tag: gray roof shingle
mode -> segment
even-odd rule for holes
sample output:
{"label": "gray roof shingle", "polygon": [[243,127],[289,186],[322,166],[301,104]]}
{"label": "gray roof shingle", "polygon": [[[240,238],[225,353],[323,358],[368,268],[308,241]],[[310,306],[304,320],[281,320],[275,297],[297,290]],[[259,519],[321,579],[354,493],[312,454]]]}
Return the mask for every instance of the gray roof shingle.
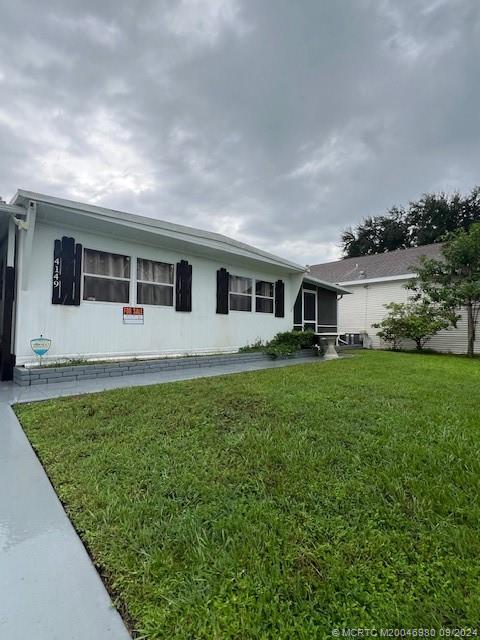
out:
{"label": "gray roof shingle", "polygon": [[310,274],[315,277],[326,281],[338,284],[345,282],[375,278],[398,276],[412,273],[420,257],[424,255],[428,257],[437,258],[441,257],[441,244],[437,243],[414,248],[400,249],[395,251],[372,255],[344,259],[337,261],[318,264],[310,266]]}

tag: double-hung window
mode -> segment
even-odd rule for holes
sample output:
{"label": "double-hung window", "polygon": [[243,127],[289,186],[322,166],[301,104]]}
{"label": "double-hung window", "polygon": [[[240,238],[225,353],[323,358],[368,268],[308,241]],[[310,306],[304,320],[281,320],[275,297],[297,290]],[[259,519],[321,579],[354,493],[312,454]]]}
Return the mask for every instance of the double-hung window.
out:
{"label": "double-hung window", "polygon": [[229,306],[230,310],[239,311],[252,311],[252,279],[233,275],[230,275],[229,280]]}
{"label": "double-hung window", "polygon": [[137,261],[137,304],[173,306],[174,294],[174,265],[140,258]]}
{"label": "double-hung window", "polygon": [[88,249],[84,249],[84,268],[83,299],[89,301],[101,301],[106,302],[129,303],[130,277],[130,257],[123,255]]}
{"label": "double-hung window", "polygon": [[273,313],[274,307],[274,287],[273,283],[265,281],[258,281],[257,279],[256,283],[255,292],[256,296],[255,301],[255,308],[256,312],[269,313]]}

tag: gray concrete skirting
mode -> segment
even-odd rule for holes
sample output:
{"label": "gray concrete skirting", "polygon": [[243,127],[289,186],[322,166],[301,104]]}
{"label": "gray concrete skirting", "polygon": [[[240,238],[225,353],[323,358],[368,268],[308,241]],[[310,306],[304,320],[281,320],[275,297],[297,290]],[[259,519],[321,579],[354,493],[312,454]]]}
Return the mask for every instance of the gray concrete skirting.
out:
{"label": "gray concrete skirting", "polygon": [[[100,378],[127,376],[165,371],[172,371],[197,367],[216,367],[220,366],[247,363],[259,363],[272,360],[270,355],[259,352],[241,353],[198,356],[190,356],[149,360],[106,362],[78,365],[51,367],[36,367],[30,368],[14,367],[14,383],[20,386],[29,386],[41,384],[63,383]],[[312,350],[307,349],[289,356],[284,356],[289,359],[302,358],[315,355]]]}

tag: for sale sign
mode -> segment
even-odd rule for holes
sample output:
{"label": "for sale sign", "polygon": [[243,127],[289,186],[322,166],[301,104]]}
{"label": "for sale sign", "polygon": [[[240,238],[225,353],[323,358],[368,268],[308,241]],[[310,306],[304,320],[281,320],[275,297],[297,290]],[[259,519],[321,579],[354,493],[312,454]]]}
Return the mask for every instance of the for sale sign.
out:
{"label": "for sale sign", "polygon": [[123,307],[123,324],[144,324],[144,309],[141,307]]}

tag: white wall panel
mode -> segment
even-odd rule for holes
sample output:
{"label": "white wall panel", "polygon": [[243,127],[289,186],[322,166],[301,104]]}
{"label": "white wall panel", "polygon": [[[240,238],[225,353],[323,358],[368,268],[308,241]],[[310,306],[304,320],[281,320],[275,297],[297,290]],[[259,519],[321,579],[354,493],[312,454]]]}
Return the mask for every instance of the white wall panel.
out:
{"label": "white wall panel", "polygon": [[[24,364],[35,360],[30,347],[30,340],[41,335],[52,340],[49,358],[83,358],[115,356],[144,356],[235,351],[240,347],[258,340],[267,340],[280,331],[291,330],[293,323],[293,306],[301,281],[301,275],[288,275],[272,266],[271,270],[260,270],[255,266],[246,267],[244,257],[242,263],[224,263],[152,246],[135,244],[118,239],[91,234],[78,230],[48,226],[37,221],[28,290],[18,292],[18,309],[16,343],[17,363]],[[145,317],[144,325],[123,325],[123,304],[101,302],[81,301],[80,307],[52,305],[52,272],[54,240],[64,235],[71,236],[84,247],[128,255],[132,257],[132,273],[135,269],[135,257],[174,263],[186,258],[192,265],[192,312],[176,312],[174,308],[143,305]],[[273,314],[231,311],[228,315],[216,315],[216,270],[225,266],[232,274],[270,281],[285,280],[285,318],[275,318]],[[134,296],[129,305],[136,305]]]}

